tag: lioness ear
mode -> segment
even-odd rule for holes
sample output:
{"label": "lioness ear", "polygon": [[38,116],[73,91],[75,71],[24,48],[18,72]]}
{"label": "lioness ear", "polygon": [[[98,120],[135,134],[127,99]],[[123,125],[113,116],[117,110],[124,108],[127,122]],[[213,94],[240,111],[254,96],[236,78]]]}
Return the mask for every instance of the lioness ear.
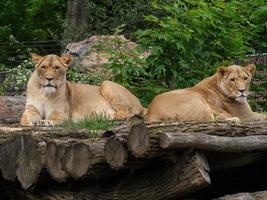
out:
{"label": "lioness ear", "polygon": [[68,65],[72,62],[73,58],[74,57],[70,54],[63,54],[61,57],[62,62],[67,65]]}
{"label": "lioness ear", "polygon": [[225,67],[220,67],[217,69],[217,73],[222,77],[226,75],[228,71],[229,70]]}
{"label": "lioness ear", "polygon": [[257,67],[253,64],[248,64],[250,65],[245,66],[245,69],[251,73],[252,74],[255,72],[256,68]]}
{"label": "lioness ear", "polygon": [[31,53],[32,62],[36,65],[43,57],[34,53]]}

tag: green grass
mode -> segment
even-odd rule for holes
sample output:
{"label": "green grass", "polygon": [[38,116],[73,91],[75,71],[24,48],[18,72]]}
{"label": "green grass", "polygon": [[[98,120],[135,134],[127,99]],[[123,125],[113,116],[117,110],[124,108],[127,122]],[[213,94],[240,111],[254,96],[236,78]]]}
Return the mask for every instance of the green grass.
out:
{"label": "green grass", "polygon": [[95,130],[99,130],[113,127],[115,125],[115,121],[110,120],[105,117],[99,116],[101,117],[87,117],[77,122],[70,121],[66,121],[61,125],[60,126],[64,128],[77,129],[84,129]]}

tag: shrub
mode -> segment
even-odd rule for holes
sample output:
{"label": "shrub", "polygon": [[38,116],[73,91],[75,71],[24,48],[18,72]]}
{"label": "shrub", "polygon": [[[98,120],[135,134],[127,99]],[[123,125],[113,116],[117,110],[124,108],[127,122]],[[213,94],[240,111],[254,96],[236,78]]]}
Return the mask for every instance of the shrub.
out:
{"label": "shrub", "polygon": [[261,65],[257,65],[257,70],[260,70],[255,74],[254,79],[251,85],[251,89],[252,93],[249,99],[249,104],[251,105],[252,109],[259,112],[266,111],[267,111],[267,89],[266,91],[267,85],[267,77],[266,73],[261,73],[262,70],[266,69],[266,66]]}
{"label": "shrub", "polygon": [[170,4],[159,4],[154,2],[153,7],[166,12],[166,16],[162,17],[151,16],[146,16],[146,20],[155,23],[157,27],[139,31],[137,32],[138,42],[151,51],[151,55],[147,60],[150,70],[159,77],[156,77],[172,88],[181,88],[191,86],[200,80],[214,72],[214,68],[223,64],[229,64],[236,58],[244,58],[245,54],[253,50],[248,43],[253,37],[252,26],[244,15],[240,11],[239,1],[231,1],[227,2],[220,0],[208,2],[204,0],[183,0],[185,1],[177,0]]}
{"label": "shrub", "polygon": [[6,92],[12,90],[18,93],[22,90],[25,90],[29,78],[34,67],[31,61],[29,60],[25,60],[25,61],[21,63],[21,64],[14,68],[11,68],[4,65],[0,65],[0,71],[5,72],[6,72],[6,77],[3,81],[0,86],[0,95],[2,95]]}

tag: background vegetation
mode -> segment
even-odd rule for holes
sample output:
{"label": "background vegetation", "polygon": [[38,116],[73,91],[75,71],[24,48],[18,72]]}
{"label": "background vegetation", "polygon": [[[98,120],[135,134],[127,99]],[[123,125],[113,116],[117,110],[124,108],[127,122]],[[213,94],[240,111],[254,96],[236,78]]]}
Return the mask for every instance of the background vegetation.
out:
{"label": "background vegetation", "polygon": [[[232,64],[238,59],[246,61],[246,55],[267,52],[267,6],[265,0],[252,0],[248,1],[232,0],[227,1],[221,0],[149,0],[141,1],[103,0],[99,1],[93,0],[88,0],[86,4],[86,26],[83,27],[82,34],[77,34],[74,26],[72,38],[67,38],[72,41],[78,38],[98,34],[110,34],[119,33],[125,35],[139,44],[139,48],[132,50],[120,50],[108,49],[111,56],[108,66],[114,73],[113,79],[127,87],[141,99],[143,104],[147,105],[156,94],[176,88],[182,88],[191,86],[207,76],[213,74],[217,66]],[[44,48],[49,50],[49,48],[35,45],[25,45],[25,41],[46,40],[66,40],[62,36],[64,28],[69,24],[64,23],[67,3],[61,0],[52,0],[44,1],[40,0],[12,1],[0,2],[1,9],[0,14],[0,49],[1,57],[8,59],[17,59],[24,60],[29,57],[28,52],[34,51],[41,52]],[[252,99],[252,107],[266,111],[266,76],[256,75],[262,84],[252,86],[252,89],[262,96],[260,103]],[[93,77],[88,74],[82,74],[74,69],[69,72],[69,80],[99,84],[101,79]],[[11,66],[3,62],[2,67],[14,74],[10,70],[18,65],[11,64]],[[16,54],[8,49],[17,45],[21,47],[16,49]],[[19,65],[29,70],[30,65],[25,64]],[[149,52],[150,56],[146,57],[142,56],[144,52]],[[58,52],[58,49],[50,49],[51,53]],[[261,69],[266,69],[266,66],[257,66]],[[23,78],[22,84],[26,83],[27,79]],[[23,45],[28,47],[23,49]]]}

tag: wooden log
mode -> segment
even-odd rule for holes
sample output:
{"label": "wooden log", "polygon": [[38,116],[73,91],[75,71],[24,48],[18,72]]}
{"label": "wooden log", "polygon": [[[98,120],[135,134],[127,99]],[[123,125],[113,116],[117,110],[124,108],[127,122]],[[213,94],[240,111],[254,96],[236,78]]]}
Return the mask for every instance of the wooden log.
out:
{"label": "wooden log", "polygon": [[117,170],[121,169],[128,170],[138,169],[146,167],[153,164],[156,160],[154,159],[141,159],[143,158],[138,159],[131,155],[131,154],[127,148],[127,142],[128,144],[127,138],[127,134],[123,134],[121,135],[117,135],[110,137],[107,141],[105,145],[104,151],[104,155],[105,159],[111,168]]}
{"label": "wooden log", "polygon": [[228,195],[223,196],[223,197],[216,198],[213,200],[255,200],[253,199],[258,200],[266,200],[267,198],[267,191],[257,191],[259,192],[247,193],[240,193]]}
{"label": "wooden log", "polygon": [[108,139],[105,145],[104,151],[104,155],[107,162],[113,169],[119,169],[124,167],[127,162],[128,155],[127,144],[126,135],[117,136],[119,135],[115,136],[113,136]]}
{"label": "wooden log", "polygon": [[[139,169],[153,163],[153,160],[137,159],[132,156],[129,151],[127,146],[128,142],[128,138],[129,132],[134,129],[131,127],[135,127],[135,125],[132,126],[132,122],[130,126],[126,126],[120,130],[115,130],[116,134],[115,134],[111,137],[109,137],[105,145],[104,151],[104,155],[107,162],[111,168],[116,170],[121,169]],[[140,124],[139,120],[136,124]],[[134,125],[137,122],[133,122]]]}
{"label": "wooden log", "polygon": [[[81,179],[87,177],[104,178],[112,176],[114,174],[109,168],[104,158],[104,146],[107,139],[105,138],[90,138],[87,130],[74,130],[58,128],[48,129],[43,130],[42,128],[35,129],[27,128],[18,128],[0,127],[0,167],[4,179],[12,181],[17,179],[25,190],[33,186],[34,186],[40,175],[43,170],[47,171],[53,179],[59,182],[65,182],[68,178]],[[118,127],[109,130],[99,131],[98,135],[103,135],[104,132],[111,131],[115,132],[121,130],[127,130],[123,126],[119,125]],[[106,175],[108,171],[112,175]]]}
{"label": "wooden log", "polygon": [[37,194],[31,193],[31,199],[49,199],[53,200],[58,199],[76,199],[99,200],[103,200],[107,199],[112,200],[144,200],[142,199],[150,200],[177,199],[208,186],[210,183],[210,179],[208,173],[208,163],[202,164],[207,160],[204,158],[199,158],[204,154],[193,152],[189,152],[180,157],[177,163],[168,163],[161,162],[151,168],[136,171],[128,173],[122,176],[117,180],[112,180],[112,182],[92,184],[75,185],[79,188],[79,192],[65,192],[62,188],[58,190],[46,188],[41,191]]}
{"label": "wooden log", "polygon": [[131,129],[128,138],[128,148],[135,157],[141,157],[149,150],[150,144],[150,140],[151,140],[148,133],[148,129],[147,128],[143,122],[135,124],[134,124]]}
{"label": "wooden log", "polygon": [[267,150],[267,135],[258,135],[239,137],[229,137],[209,135],[200,133],[183,133],[178,132],[174,133],[161,133],[160,138],[160,144],[161,148],[166,149],[173,149],[190,148],[192,147],[197,149],[213,151],[230,152],[243,152],[256,151]]}
{"label": "wooden log", "polygon": [[135,157],[155,157],[159,156],[164,155],[169,152],[160,148],[159,141],[159,137],[161,133],[174,133],[178,132],[183,133],[201,133],[209,135],[225,136],[234,137],[244,136],[259,135],[267,135],[267,121],[253,122],[238,124],[234,122],[224,121],[202,122],[204,121],[187,121],[185,122],[181,121],[179,122],[143,123],[138,123],[133,126],[129,134],[128,139],[128,148]]}
{"label": "wooden log", "polygon": [[225,136],[234,137],[242,136],[261,135],[267,135],[267,120],[262,121],[258,121],[238,123],[229,121],[193,121],[177,122],[155,123],[149,123],[146,125],[151,133],[160,132],[160,133],[167,132],[171,132],[194,133],[201,133],[209,135]]}
{"label": "wooden log", "polygon": [[41,154],[41,149],[33,140],[29,135],[18,135],[14,140],[4,144],[0,145],[0,167],[2,174],[3,178],[7,180],[15,180],[16,177],[21,184],[22,188],[27,189],[33,185],[37,179],[43,167],[43,162],[44,164],[43,158]]}
{"label": "wooden log", "polygon": [[24,111],[26,102],[26,97],[20,96],[0,96],[0,124],[4,123],[5,124],[10,124],[19,123],[20,121],[20,119]]}
{"label": "wooden log", "polygon": [[133,125],[128,136],[128,148],[132,155],[133,155],[137,158],[153,158],[158,157],[162,155],[165,155],[170,152],[165,150],[165,151],[160,148],[159,141],[159,133],[161,132],[152,132],[152,131],[148,129],[151,127],[147,126],[144,122],[140,122]]}

